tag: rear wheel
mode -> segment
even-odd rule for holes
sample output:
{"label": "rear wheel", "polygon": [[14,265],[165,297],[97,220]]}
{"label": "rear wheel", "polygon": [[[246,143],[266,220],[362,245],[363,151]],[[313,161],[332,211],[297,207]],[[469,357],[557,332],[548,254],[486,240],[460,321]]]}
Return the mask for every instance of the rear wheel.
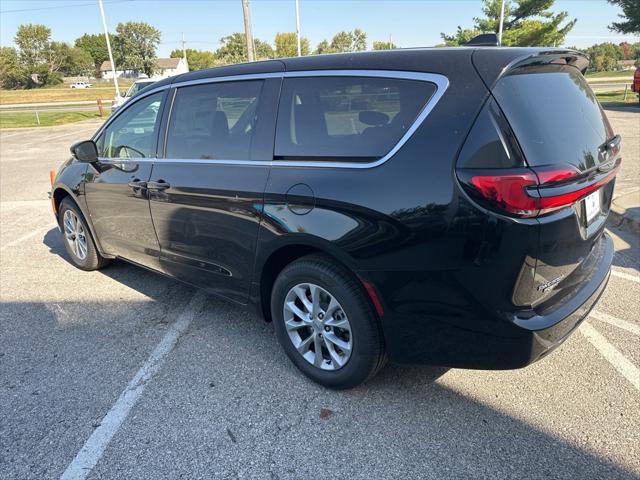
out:
{"label": "rear wheel", "polygon": [[371,377],[383,366],[385,359],[383,341],[379,322],[360,285],[350,273],[327,257],[320,255],[312,255],[298,260],[287,266],[276,279],[272,293],[271,308],[278,340],[291,360],[303,373],[316,382],[331,388],[353,388]]}
{"label": "rear wheel", "polygon": [[63,243],[73,265],[80,269],[89,271],[100,269],[108,263],[108,260],[104,258],[98,253],[85,220],[77,205],[70,198],[64,198],[60,205],[59,216],[60,227],[63,237]]}

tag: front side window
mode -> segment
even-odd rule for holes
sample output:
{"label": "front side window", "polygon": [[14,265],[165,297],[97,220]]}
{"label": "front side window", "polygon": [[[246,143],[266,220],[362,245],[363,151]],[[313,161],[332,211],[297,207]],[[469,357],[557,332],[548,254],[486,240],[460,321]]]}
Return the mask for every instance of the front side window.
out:
{"label": "front side window", "polygon": [[127,108],[105,129],[98,144],[99,156],[106,158],[146,158],[155,157],[157,136],[160,120],[160,109],[164,96],[164,92],[160,92],[148,96],[134,103]]}
{"label": "front side window", "polygon": [[236,160],[249,159],[252,141],[255,134],[258,104],[263,81],[238,81],[236,82],[224,82],[182,87],[177,90],[173,105],[167,138],[166,159],[213,159]]}
{"label": "front side window", "polygon": [[387,78],[355,77],[315,77],[285,79],[279,108],[275,152],[277,158],[335,159],[340,157],[363,161],[384,157],[409,129],[436,89],[434,84],[422,81]]}

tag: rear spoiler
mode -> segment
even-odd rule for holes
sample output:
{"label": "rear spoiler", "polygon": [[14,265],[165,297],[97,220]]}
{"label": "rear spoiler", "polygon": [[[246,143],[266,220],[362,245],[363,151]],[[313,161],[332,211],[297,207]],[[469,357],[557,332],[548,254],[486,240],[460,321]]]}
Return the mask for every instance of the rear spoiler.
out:
{"label": "rear spoiler", "polygon": [[516,69],[529,66],[539,66],[555,64],[573,66],[584,74],[590,63],[587,55],[579,51],[564,49],[520,48],[491,48],[483,49],[479,48],[473,52],[472,61],[475,67],[485,84],[490,88],[503,76]]}

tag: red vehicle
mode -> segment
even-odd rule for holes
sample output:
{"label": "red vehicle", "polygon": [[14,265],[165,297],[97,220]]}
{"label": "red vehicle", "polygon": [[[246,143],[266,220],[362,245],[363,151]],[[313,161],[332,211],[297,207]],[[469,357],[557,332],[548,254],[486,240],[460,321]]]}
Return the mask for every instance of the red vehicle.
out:
{"label": "red vehicle", "polygon": [[637,67],[635,71],[632,86],[632,91],[636,92],[638,94],[639,104],[640,102],[640,67]]}

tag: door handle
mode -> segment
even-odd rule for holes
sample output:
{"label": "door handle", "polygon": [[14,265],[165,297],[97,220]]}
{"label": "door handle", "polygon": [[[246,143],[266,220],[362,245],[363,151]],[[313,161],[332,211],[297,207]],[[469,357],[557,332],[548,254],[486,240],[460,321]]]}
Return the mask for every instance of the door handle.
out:
{"label": "door handle", "polygon": [[128,187],[129,186],[133,188],[146,188],[147,186],[147,182],[136,179],[135,179],[128,183]]}
{"label": "door handle", "polygon": [[164,181],[164,180],[160,180],[156,182],[147,182],[147,188],[151,190],[164,190],[170,188],[170,184]]}

